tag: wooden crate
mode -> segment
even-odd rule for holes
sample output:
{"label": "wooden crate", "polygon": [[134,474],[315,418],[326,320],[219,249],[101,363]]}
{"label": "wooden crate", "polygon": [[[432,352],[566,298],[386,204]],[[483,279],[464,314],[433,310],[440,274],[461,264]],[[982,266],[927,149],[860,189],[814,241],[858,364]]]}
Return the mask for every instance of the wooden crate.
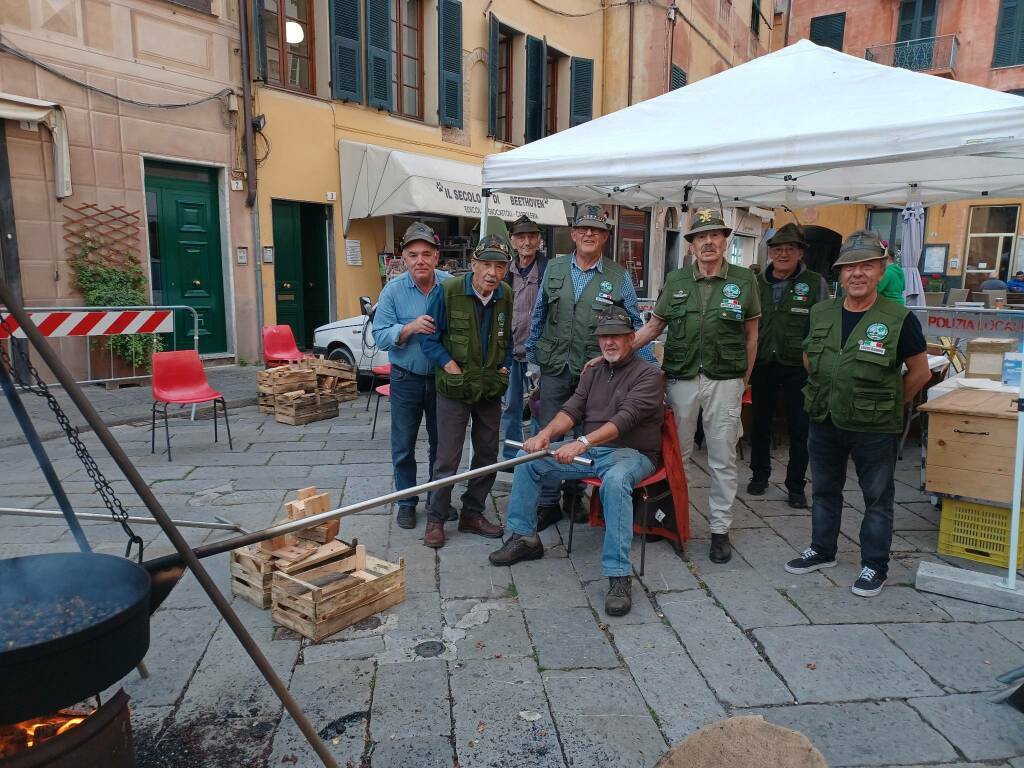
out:
{"label": "wooden crate", "polygon": [[314,641],[318,642],[359,621],[404,601],[405,597],[405,573],[404,558],[397,565],[366,554],[364,545],[357,545],[355,553],[350,557],[294,575],[275,571],[272,580],[272,617],[275,622],[291,629]]}
{"label": "wooden crate", "polygon": [[[329,493],[319,493],[315,487],[308,487],[298,490],[296,500],[285,502],[285,512],[289,520],[294,520],[329,511],[330,507]],[[300,539],[326,544],[337,537],[340,531],[340,519],[334,519],[296,532],[295,536]]]}
{"label": "wooden crate", "polygon": [[276,395],[264,393],[259,393],[257,399],[258,409],[260,413],[267,413],[271,414],[275,413],[275,401]]}
{"label": "wooden crate", "polygon": [[276,395],[294,391],[316,392],[316,373],[303,363],[279,367],[257,372],[257,388],[259,393],[272,395]]}
{"label": "wooden crate", "polygon": [[275,404],[275,420],[280,423],[292,425],[301,425],[338,416],[338,401],[333,395],[322,395],[318,392],[306,392],[296,391],[278,395]]}
{"label": "wooden crate", "polygon": [[334,396],[339,402],[352,400],[358,398],[357,373],[354,367],[347,364],[320,357],[308,363],[316,373],[318,392]]}
{"label": "wooden crate", "polygon": [[334,540],[322,546],[306,541],[295,541],[275,550],[268,550],[258,544],[234,550],[230,553],[230,570],[232,593],[264,609],[271,607],[272,573],[277,572],[296,574],[339,560],[343,560],[355,554],[357,541],[353,540],[352,544]]}

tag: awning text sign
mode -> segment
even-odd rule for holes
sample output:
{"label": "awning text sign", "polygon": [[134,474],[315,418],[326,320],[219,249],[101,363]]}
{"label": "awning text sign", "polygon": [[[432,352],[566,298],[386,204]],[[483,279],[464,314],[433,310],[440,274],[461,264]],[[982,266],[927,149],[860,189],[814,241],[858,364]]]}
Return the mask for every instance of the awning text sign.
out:
{"label": "awning text sign", "polygon": [[[488,202],[488,214],[495,216],[507,221],[513,221],[524,215],[539,223],[564,222],[564,208],[561,202],[556,200],[499,192],[492,192]],[[479,188],[454,184],[442,181],[435,181],[435,190],[444,197],[423,210],[430,211],[443,210],[454,215],[473,218],[481,216],[482,193]]]}

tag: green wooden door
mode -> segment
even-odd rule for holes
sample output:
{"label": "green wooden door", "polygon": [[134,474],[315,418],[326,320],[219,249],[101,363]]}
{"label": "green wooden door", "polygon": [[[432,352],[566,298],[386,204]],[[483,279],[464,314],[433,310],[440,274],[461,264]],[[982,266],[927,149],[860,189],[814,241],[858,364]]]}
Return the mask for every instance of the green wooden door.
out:
{"label": "green wooden door", "polygon": [[[196,311],[199,319],[199,350],[201,354],[225,352],[227,348],[219,209],[214,171],[195,167],[146,164],[146,191],[156,207],[156,233],[160,257],[159,264],[163,304],[192,306]],[[178,349],[187,348],[193,343],[193,325],[191,313],[175,312]]]}
{"label": "green wooden door", "polygon": [[324,206],[315,204],[301,204],[302,237],[303,303],[304,335],[298,342],[306,349],[312,349],[314,328],[329,322],[329,278],[327,256],[327,223]]}
{"label": "green wooden door", "polygon": [[272,204],[273,234],[275,254],[274,266],[275,276],[275,296],[277,324],[291,326],[297,344],[302,345],[306,337],[304,307],[301,211],[300,203],[274,200]]}

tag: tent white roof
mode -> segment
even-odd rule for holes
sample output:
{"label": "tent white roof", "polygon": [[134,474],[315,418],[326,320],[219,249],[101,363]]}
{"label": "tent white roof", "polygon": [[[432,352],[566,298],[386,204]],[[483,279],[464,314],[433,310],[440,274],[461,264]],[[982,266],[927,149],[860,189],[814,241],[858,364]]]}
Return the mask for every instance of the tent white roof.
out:
{"label": "tent white roof", "polygon": [[875,63],[803,41],[687,86],[507,152],[485,158],[483,186],[578,202],[606,202],[642,207],[658,203],[714,203],[728,206],[795,207],[851,202],[878,205],[901,205],[914,198],[925,204],[986,196],[1024,196],[1024,97]]}

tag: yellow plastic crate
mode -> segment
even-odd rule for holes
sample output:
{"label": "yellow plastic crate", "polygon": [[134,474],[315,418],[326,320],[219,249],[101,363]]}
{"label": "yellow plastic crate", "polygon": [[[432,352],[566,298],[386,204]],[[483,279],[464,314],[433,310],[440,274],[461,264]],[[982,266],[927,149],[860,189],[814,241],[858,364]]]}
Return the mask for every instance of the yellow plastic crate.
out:
{"label": "yellow plastic crate", "polygon": [[[993,506],[951,498],[944,498],[939,531],[938,552],[944,554],[1005,568],[1009,563],[1010,528],[1011,512],[1009,508]],[[1017,569],[1024,567],[1024,525],[1018,543]]]}

